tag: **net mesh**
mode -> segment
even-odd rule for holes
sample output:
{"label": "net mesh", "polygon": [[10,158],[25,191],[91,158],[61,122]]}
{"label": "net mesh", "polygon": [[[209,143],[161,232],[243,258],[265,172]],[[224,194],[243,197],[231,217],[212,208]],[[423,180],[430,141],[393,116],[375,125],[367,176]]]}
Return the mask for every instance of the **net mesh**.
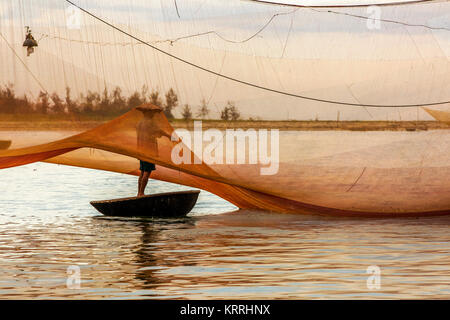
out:
{"label": "net mesh", "polygon": [[[0,169],[42,161],[139,175],[139,159],[155,163],[157,167],[151,178],[187,185],[210,191],[243,208],[271,210],[276,212],[390,215],[449,213],[450,208],[450,171],[449,162],[450,136],[446,130],[419,132],[365,132],[363,121],[449,121],[449,60],[450,46],[449,3],[442,1],[384,7],[379,11],[368,11],[367,7],[326,9],[322,8],[276,6],[244,1],[178,1],[176,8],[173,2],[135,0],[125,4],[121,1],[74,1],[75,7],[66,1],[20,1],[1,3],[0,81],[2,85],[1,117],[30,116],[20,133],[2,133],[12,144],[9,150],[0,151]],[[361,131],[287,131],[262,133],[257,130],[240,133],[248,136],[244,145],[228,144],[226,130],[208,133],[213,144],[196,144],[195,132],[183,135],[181,143],[167,118],[181,117],[187,109],[195,118],[216,119],[224,115],[225,107],[232,107],[241,120],[300,120],[311,123],[323,121],[360,121]],[[43,114],[61,120],[70,130],[58,134],[36,134],[36,120]],[[30,56],[22,46],[26,24],[30,26],[39,45]],[[90,119],[109,117],[114,119],[88,131],[83,128],[86,116]],[[261,160],[262,142],[269,148],[271,164]],[[161,105],[165,112],[145,111],[153,105]],[[204,161],[205,153],[216,160],[212,163]],[[257,146],[250,143],[254,133],[259,140]],[[267,174],[270,167],[277,169]]]}

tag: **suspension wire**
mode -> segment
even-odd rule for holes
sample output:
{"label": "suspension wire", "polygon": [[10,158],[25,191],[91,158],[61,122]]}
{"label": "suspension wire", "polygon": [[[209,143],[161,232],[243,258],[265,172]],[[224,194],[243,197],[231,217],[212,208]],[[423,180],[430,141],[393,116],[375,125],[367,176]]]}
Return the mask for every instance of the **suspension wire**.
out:
{"label": "suspension wire", "polygon": [[251,87],[274,93],[310,101],[346,106],[359,107],[382,108],[407,108],[431,106],[450,104],[450,101],[433,102],[429,103],[417,104],[390,105],[366,104],[361,104],[332,100],[310,97],[292,93],[258,85],[247,81],[238,79],[215,71],[194,63],[185,59],[170,53],[159,48],[131,34],[96,15],[76,4],[70,0],[64,0],[88,15],[117,31],[151,48],[167,56],[205,72],[212,74],[225,79]]}
{"label": "suspension wire", "polygon": [[178,16],[178,18],[181,18],[178,7],[177,2],[177,0],[174,0],[174,4],[176,9],[176,12]]}
{"label": "suspension wire", "polygon": [[[225,37],[218,32],[214,30],[197,33],[178,37],[177,38],[160,40],[153,41],[147,42],[153,44],[164,43],[168,43],[172,44],[178,41],[191,38],[203,36],[212,34],[216,36],[220,39],[226,42],[237,44],[241,44],[249,41],[253,39],[263,32],[274,20],[276,17],[280,16],[293,14],[299,10],[299,8],[292,10],[293,11],[277,13],[271,16],[269,20],[259,29],[255,33],[248,37],[244,39],[240,40],[235,40],[229,39]],[[136,43],[129,42],[115,43],[111,42],[89,41],[82,40],[72,39],[46,34],[41,33],[43,39],[46,37],[61,40],[73,42],[93,44],[103,46],[114,46],[112,45],[128,46]]]}
{"label": "suspension wire", "polygon": [[293,27],[294,21],[294,15],[295,17],[294,13],[291,17],[290,25],[289,27],[287,36],[284,44],[283,49],[281,56],[281,58],[283,58],[288,44],[289,40]]}
{"label": "suspension wire", "polygon": [[[308,6],[298,5],[278,4],[284,6],[293,6],[297,8],[293,10],[288,12],[274,14],[256,33],[246,39],[238,41],[227,39],[220,34],[216,31],[211,31],[203,32],[191,35],[184,36],[172,39],[162,40],[154,42],[152,43],[158,43],[169,42],[172,44],[177,41],[185,39],[190,38],[212,34],[227,42],[234,43],[244,43],[250,41],[264,31],[272,22],[277,16],[285,15],[289,15],[294,13],[298,10],[302,8],[307,9],[320,13],[329,13],[337,15],[342,15],[359,19],[376,21],[383,22],[405,26],[414,27],[425,28],[430,30],[443,31],[450,31],[450,28],[444,27],[435,27],[423,24],[415,24],[394,20],[388,19],[374,18],[362,15],[354,14],[332,10],[320,10],[316,7]],[[261,2],[256,0],[248,0],[246,1]],[[425,0],[421,2],[427,2],[433,0]],[[265,4],[269,4],[266,1]]]}
{"label": "suspension wire", "polygon": [[388,19],[381,19],[368,17],[368,16],[353,14],[331,10],[322,10],[310,7],[304,7],[313,11],[321,13],[331,13],[331,14],[347,16],[360,19],[366,20],[370,20],[383,22],[405,26],[412,27],[416,27],[423,28],[431,30],[440,31],[450,31],[450,28],[444,27],[435,27],[423,24],[415,24],[399,21]]}
{"label": "suspension wire", "polygon": [[[351,8],[360,7],[381,6],[386,7],[393,6],[406,5],[417,4],[427,2],[432,2],[437,0],[408,0],[401,2],[382,3],[378,4],[352,4],[354,5],[349,4],[347,5],[343,4],[339,5],[340,4],[332,5],[319,5],[311,6],[299,4],[294,4],[278,2],[273,2],[265,0],[242,0],[240,1],[256,2],[267,5],[274,5],[290,7],[317,8],[332,7]],[[439,2],[447,2],[450,0],[439,0]]]}

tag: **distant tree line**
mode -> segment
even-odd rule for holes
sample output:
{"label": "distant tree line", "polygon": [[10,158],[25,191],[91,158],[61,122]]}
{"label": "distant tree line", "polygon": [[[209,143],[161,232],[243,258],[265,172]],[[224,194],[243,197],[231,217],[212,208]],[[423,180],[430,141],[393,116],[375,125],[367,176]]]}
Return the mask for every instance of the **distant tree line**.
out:
{"label": "distant tree line", "polygon": [[[22,96],[16,95],[13,84],[9,84],[4,86],[0,86],[0,114],[53,114],[57,115],[68,114],[80,114],[111,117],[120,115],[144,103],[150,103],[162,107],[165,114],[168,119],[174,119],[174,110],[178,107],[179,103],[178,97],[174,90],[170,88],[163,97],[158,90],[150,90],[145,84],[140,91],[136,91],[128,96],[124,95],[121,88],[117,87],[110,91],[106,88],[100,93],[89,90],[85,93],[81,93],[77,98],[73,96],[70,88],[66,88],[64,97],[54,93],[51,94],[41,91],[36,99],[29,98],[26,94]],[[221,120],[239,120],[240,114],[234,103],[229,101],[222,111],[221,116]],[[204,119],[208,117],[210,113],[207,103],[203,98],[199,110],[195,115],[197,118]],[[194,113],[189,105],[185,104],[181,112],[182,118],[188,120],[194,118]]]}

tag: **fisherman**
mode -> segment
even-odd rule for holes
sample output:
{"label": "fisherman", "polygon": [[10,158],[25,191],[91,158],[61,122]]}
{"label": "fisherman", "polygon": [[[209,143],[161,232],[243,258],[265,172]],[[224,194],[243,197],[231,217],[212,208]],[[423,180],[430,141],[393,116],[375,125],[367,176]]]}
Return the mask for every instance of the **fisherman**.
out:
{"label": "fisherman", "polygon": [[[150,104],[144,104],[136,108],[136,109],[142,112],[145,116],[139,122],[137,126],[137,141],[138,151],[155,158],[159,156],[157,139],[165,136],[170,139],[172,137],[161,128],[157,120],[158,119],[157,115],[160,115],[163,110],[161,107]],[[145,190],[152,171],[156,170],[155,164],[139,159],[140,163],[140,171],[141,171],[138,182],[138,192],[137,196],[140,197],[145,195]]]}

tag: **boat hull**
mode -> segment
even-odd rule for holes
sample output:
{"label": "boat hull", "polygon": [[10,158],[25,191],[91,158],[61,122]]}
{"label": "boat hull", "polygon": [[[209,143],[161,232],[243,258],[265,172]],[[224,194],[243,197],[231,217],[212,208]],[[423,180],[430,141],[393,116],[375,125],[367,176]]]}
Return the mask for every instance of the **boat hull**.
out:
{"label": "boat hull", "polygon": [[177,192],[156,194],[139,197],[124,198],[100,201],[92,201],[91,205],[101,213],[107,216],[134,217],[179,217],[186,216],[196,204],[200,191],[184,191],[182,192]]}

